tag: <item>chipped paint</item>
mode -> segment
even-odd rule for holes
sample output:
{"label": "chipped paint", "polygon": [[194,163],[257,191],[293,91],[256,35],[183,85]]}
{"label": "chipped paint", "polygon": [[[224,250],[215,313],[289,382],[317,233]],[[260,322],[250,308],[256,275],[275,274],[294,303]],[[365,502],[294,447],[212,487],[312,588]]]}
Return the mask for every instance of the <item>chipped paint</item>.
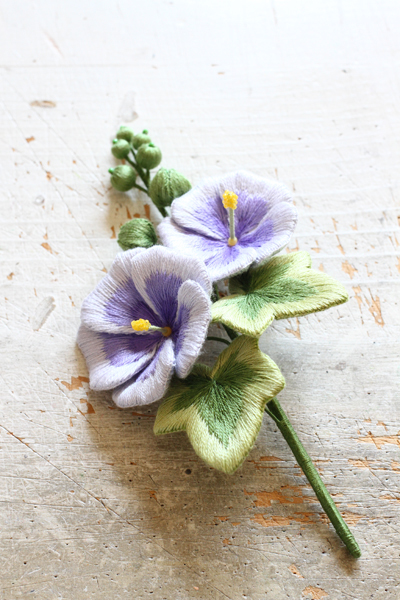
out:
{"label": "chipped paint", "polygon": [[383,445],[387,444],[391,445],[395,445],[400,447],[400,431],[398,435],[380,436],[376,436],[371,433],[373,432],[368,432],[367,436],[360,437],[357,441],[360,443],[367,443],[375,445],[377,449],[381,449]]}
{"label": "chipped paint", "polygon": [[329,596],[329,594],[323,589],[318,587],[312,586],[307,586],[302,592],[303,597],[304,596],[311,596],[311,600],[321,600],[324,598]]}
{"label": "chipped paint", "polygon": [[61,385],[62,384],[70,391],[76,390],[83,387],[83,383],[89,383],[89,378],[84,376],[76,376],[78,377],[71,376],[71,382],[69,383],[65,381],[61,381]]}

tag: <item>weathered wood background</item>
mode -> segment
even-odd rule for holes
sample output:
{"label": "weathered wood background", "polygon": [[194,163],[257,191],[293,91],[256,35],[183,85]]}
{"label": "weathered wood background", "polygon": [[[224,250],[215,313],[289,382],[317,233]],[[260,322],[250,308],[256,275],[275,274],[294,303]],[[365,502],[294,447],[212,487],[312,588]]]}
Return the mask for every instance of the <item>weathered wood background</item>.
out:
{"label": "weathered wood background", "polygon": [[[400,595],[400,411],[399,407],[400,135],[400,4],[395,0],[305,1],[187,0],[66,2],[3,0],[0,10],[1,102],[1,379],[0,599],[52,599],[283,600],[399,599]],[[117,194],[110,187],[107,169],[114,163],[109,147],[118,125],[131,122],[136,129],[148,128],[165,155],[163,164],[179,169],[194,182],[241,167],[277,178],[291,188],[301,217],[290,249],[309,249],[315,266],[344,282],[352,298],[346,305],[314,316],[275,323],[262,338],[262,347],[280,366],[288,382],[281,401],[363,549],[362,559],[352,560],[333,531],[274,424],[266,415],[261,435],[243,467],[232,477],[207,468],[195,455],[184,433],[156,439],[152,433],[155,410],[118,410],[108,395],[89,391],[86,365],[75,343],[81,302],[107,271],[118,249],[116,238],[120,225],[134,215],[158,217],[141,194]]]}

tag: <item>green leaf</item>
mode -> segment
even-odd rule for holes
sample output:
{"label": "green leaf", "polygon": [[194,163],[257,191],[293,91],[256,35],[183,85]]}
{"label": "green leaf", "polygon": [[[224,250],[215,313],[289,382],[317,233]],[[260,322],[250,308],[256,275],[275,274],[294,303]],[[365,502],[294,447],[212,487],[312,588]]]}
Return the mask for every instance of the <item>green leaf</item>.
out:
{"label": "green leaf", "polygon": [[307,252],[302,251],[272,258],[269,262],[237,276],[230,280],[229,288],[231,295],[218,301],[212,305],[212,321],[221,322],[235,330],[244,334],[257,337],[271,324],[273,320],[301,316],[326,309],[347,301],[348,295],[345,289],[340,283],[323,273],[311,269],[311,257]]}
{"label": "green leaf", "polygon": [[239,336],[221,353],[212,369],[204,365],[197,364],[185,380],[174,378],[163,402],[158,409],[154,429],[156,435],[185,430],[197,454],[209,465],[226,473],[233,473],[242,463],[251,449],[257,437],[261,424],[266,403],[284,388],[285,381],[277,365],[267,356],[259,350],[257,340],[246,336]]}

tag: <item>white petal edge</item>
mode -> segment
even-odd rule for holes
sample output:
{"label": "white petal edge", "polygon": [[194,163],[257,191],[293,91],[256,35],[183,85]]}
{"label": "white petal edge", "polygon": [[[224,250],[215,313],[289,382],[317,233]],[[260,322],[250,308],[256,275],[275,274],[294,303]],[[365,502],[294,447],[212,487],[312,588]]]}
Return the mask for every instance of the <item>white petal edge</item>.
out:
{"label": "white petal edge", "polygon": [[112,397],[115,404],[121,408],[150,404],[162,398],[166,392],[173,373],[175,364],[174,345],[172,339],[166,339],[161,350],[159,355],[153,360],[157,361],[154,373],[142,381],[138,382],[135,381],[129,382],[113,390]]}
{"label": "white petal edge", "polygon": [[131,278],[132,262],[142,253],[146,251],[142,248],[138,248],[118,253],[111,266],[109,271],[98,284],[94,290],[86,297],[82,304],[81,313],[81,320],[84,325],[94,331],[109,333],[131,333],[132,329],[130,325],[122,326],[116,324],[106,318],[105,311],[105,307],[119,288],[123,287]]}
{"label": "white petal edge", "polygon": [[180,253],[174,252],[172,249],[161,246],[153,246],[135,260],[132,264],[131,275],[135,284],[136,288],[147,304],[158,314],[158,312],[146,290],[146,283],[153,274],[167,275],[172,274],[180,277],[183,281],[188,280],[193,280],[198,282],[210,296],[212,287],[211,282],[205,264],[196,257],[188,256],[184,256]]}
{"label": "white petal edge", "polygon": [[82,325],[81,325],[78,331],[77,342],[85,358],[89,373],[90,388],[95,391],[109,390],[121,385],[133,377],[139,371],[143,369],[146,365],[150,363],[156,351],[156,348],[137,361],[124,365],[118,367],[111,364],[103,349],[103,343],[101,337],[101,333],[95,332]]}
{"label": "white petal edge", "polygon": [[176,360],[175,370],[178,376],[182,378],[186,377],[193,366],[201,350],[206,338],[211,317],[211,304],[210,299],[198,283],[193,281],[186,281],[179,290],[178,295],[178,302],[177,317],[183,306],[187,307],[190,313],[187,325],[184,331],[180,329],[180,333],[184,336],[181,347],[175,356]]}

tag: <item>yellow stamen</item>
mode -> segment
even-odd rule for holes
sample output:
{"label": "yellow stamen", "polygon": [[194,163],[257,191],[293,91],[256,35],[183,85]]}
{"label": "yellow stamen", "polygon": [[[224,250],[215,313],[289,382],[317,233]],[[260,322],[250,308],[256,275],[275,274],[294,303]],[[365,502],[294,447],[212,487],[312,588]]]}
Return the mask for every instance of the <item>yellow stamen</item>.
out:
{"label": "yellow stamen", "polygon": [[152,326],[148,320],[142,319],[131,321],[131,325],[134,331],[139,332],[153,332],[157,331],[162,333],[163,336],[168,337],[171,335],[172,331],[169,326],[161,327],[156,326]]}
{"label": "yellow stamen", "polygon": [[238,197],[234,192],[227,190],[223,193],[222,200],[223,198],[223,206],[228,210],[229,222],[229,226],[230,236],[228,239],[228,245],[232,247],[237,244],[237,239],[235,235],[235,222],[234,211],[237,207],[237,203]]}
{"label": "yellow stamen", "polygon": [[134,331],[148,331],[150,327],[151,326],[149,321],[144,319],[139,319],[131,322],[131,325]]}
{"label": "yellow stamen", "polygon": [[222,200],[223,198],[223,204],[225,208],[236,209],[237,207],[237,201],[238,197],[234,192],[227,190],[223,193]]}

